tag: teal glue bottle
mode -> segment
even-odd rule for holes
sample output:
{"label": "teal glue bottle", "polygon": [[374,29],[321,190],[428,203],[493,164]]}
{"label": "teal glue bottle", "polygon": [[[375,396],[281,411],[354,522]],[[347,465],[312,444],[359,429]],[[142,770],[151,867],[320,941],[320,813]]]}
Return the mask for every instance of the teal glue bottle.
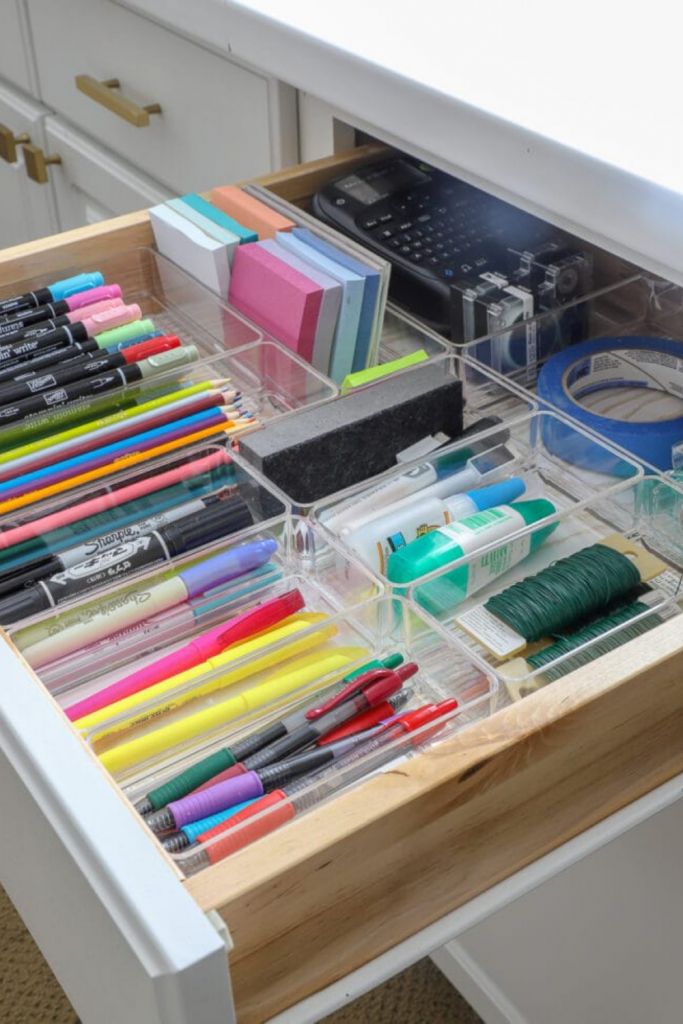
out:
{"label": "teal glue bottle", "polygon": [[397,584],[407,584],[470,555],[498,540],[505,542],[418,587],[414,591],[415,600],[434,614],[443,614],[502,575],[542,545],[559,524],[553,522],[521,537],[506,538],[555,514],[558,508],[544,497],[507,504],[480,511],[443,526],[414,540],[390,555],[387,568],[388,579]]}

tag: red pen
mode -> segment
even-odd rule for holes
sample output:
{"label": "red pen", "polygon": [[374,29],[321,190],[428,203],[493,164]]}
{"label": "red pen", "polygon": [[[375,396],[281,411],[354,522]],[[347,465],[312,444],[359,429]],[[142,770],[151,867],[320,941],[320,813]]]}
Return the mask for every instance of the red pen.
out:
{"label": "red pen", "polygon": [[219,654],[227,648],[266,630],[304,608],[304,599],[299,589],[294,589],[263,603],[200,635],[181,648],[149,664],[65,710],[67,717],[73,721],[147,688],[161,681],[194,667]]}
{"label": "red pen", "polygon": [[[307,810],[341,789],[395,759],[398,753],[392,748],[386,749],[394,739],[421,729],[430,722],[435,722],[434,728],[426,731],[429,739],[446,724],[437,722],[458,708],[457,700],[449,699],[437,704],[432,704],[401,714],[397,719],[378,731],[373,730],[371,739],[352,748],[347,755],[329,769],[324,769],[316,783],[312,784],[310,778],[298,779],[279,789],[273,790],[237,814],[199,836],[198,842],[208,844],[187,867],[193,870],[215,863],[271,832],[303,811]],[[368,761],[365,755],[379,749],[379,756]],[[339,769],[357,762],[355,770],[341,772]],[[413,742],[422,744],[426,737],[423,731]]]}

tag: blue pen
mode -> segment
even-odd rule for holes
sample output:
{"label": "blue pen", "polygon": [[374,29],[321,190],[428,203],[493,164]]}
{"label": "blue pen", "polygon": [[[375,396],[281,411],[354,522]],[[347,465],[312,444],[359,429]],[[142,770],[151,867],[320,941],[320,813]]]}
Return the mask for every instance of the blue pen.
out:
{"label": "blue pen", "polygon": [[84,273],[62,280],[56,281],[49,285],[5,300],[0,301],[0,316],[14,313],[21,310],[34,308],[50,302],[63,300],[79,292],[90,290],[103,284],[104,280],[103,275],[97,271],[90,273]]}
{"label": "blue pen", "polygon": [[109,445],[0,483],[0,493],[5,500],[25,493],[39,486],[45,486],[109,463],[130,453],[154,447],[173,436],[182,433],[191,434],[212,425],[227,421],[228,414],[220,408],[211,407],[193,415],[142,433],[136,437],[122,440]]}
{"label": "blue pen", "polygon": [[254,803],[256,799],[251,799],[235,805],[224,811],[218,812],[183,826],[180,831],[166,837],[162,841],[164,848],[171,853],[177,853],[193,844],[201,834],[229,819]]}

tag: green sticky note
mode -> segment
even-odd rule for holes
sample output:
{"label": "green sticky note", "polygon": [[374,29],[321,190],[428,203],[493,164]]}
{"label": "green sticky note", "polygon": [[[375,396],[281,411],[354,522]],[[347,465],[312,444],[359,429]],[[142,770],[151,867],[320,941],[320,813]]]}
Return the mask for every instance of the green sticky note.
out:
{"label": "green sticky note", "polygon": [[341,386],[341,391],[343,395],[353,389],[367,384],[401,370],[429,359],[428,355],[422,348],[408,355],[392,361],[349,374],[344,379]]}

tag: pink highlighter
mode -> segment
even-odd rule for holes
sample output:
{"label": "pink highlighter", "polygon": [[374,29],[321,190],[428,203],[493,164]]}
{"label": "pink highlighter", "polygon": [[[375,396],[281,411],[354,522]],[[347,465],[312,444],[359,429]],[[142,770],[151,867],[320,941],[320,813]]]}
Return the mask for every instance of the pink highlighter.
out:
{"label": "pink highlighter", "polygon": [[242,642],[270,628],[304,608],[304,600],[300,591],[296,588],[261,604],[200,635],[181,648],[153,662],[64,710],[70,721],[75,721],[173,676],[199,665],[237,643]]}

